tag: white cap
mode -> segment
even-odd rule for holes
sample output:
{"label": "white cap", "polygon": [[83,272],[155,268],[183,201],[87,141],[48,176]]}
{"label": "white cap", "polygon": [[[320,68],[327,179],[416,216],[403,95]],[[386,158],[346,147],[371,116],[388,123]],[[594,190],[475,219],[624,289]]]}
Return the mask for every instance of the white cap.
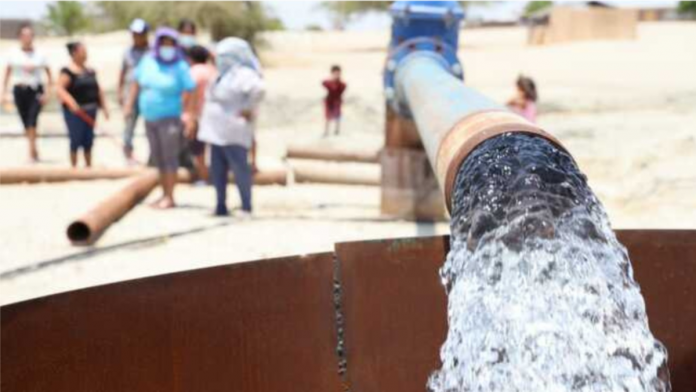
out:
{"label": "white cap", "polygon": [[142,34],[148,31],[149,29],[149,25],[143,19],[137,18],[132,21],[129,27],[129,30],[134,33],[138,34]]}

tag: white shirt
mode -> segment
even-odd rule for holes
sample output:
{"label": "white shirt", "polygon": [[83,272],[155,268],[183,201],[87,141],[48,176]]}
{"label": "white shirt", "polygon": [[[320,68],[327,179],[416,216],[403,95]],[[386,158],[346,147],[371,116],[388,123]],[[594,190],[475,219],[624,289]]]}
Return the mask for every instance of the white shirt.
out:
{"label": "white shirt", "polygon": [[48,66],[46,58],[40,53],[35,50],[27,52],[19,48],[14,48],[10,53],[8,57],[8,65],[11,67],[13,84],[30,86],[35,88],[42,84],[42,78],[41,74]]}
{"label": "white shirt", "polygon": [[249,149],[253,141],[253,123],[241,116],[240,112],[244,110],[254,111],[263,97],[265,91],[263,81],[258,73],[250,68],[238,67],[228,72],[218,81],[216,76],[209,82],[205,96],[205,100],[199,125],[198,140],[218,146],[239,145]]}

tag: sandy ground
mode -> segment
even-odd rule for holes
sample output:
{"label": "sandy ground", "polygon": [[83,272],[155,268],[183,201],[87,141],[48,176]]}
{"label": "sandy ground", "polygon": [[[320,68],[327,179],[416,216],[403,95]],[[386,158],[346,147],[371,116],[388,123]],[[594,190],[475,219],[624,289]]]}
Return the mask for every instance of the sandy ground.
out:
{"label": "sandy ground", "polygon": [[[696,23],[641,24],[636,41],[576,43],[543,47],[526,47],[524,28],[463,30],[460,55],[465,65],[467,83],[501,102],[512,94],[514,81],[519,72],[535,77],[541,93],[541,125],[557,136],[572,152],[608,211],[615,228],[696,228],[696,79],[692,71],[696,68]],[[77,248],[70,246],[63,233],[68,222],[125,184],[126,180],[76,183],[0,186],[0,303],[4,304],[51,293],[127,279],[225,263],[331,250],[335,242],[391,237],[447,234],[447,223],[422,224],[384,219],[379,212],[379,188],[371,187],[316,185],[265,186],[254,188],[255,218],[250,221],[212,218],[213,189],[181,186],[177,192],[181,208],[163,213],[141,205],[108,230],[95,247]],[[316,33],[268,33],[263,53],[269,95],[263,105],[258,134],[262,168],[277,168],[289,164],[282,159],[287,144],[309,143],[375,150],[383,143],[384,106],[381,87],[381,73],[388,36],[386,32]],[[348,85],[343,136],[322,140],[321,80],[332,63],[342,64]],[[123,33],[84,38],[90,50],[91,61],[107,91],[114,89],[120,55],[129,38]],[[26,165],[25,143],[22,139],[0,137],[0,167]],[[45,165],[59,166],[67,165],[67,139],[46,137],[39,142]],[[117,141],[99,137],[95,152],[96,166],[123,166]],[[62,118],[53,104],[41,118],[41,133],[65,134]],[[50,56],[54,70],[67,61],[61,39],[47,39],[37,45]],[[112,121],[101,122],[100,130],[119,136],[123,124],[114,104]],[[18,121],[12,113],[0,114],[0,133],[19,132]],[[148,154],[141,127],[136,147],[141,160]],[[0,55],[13,43],[0,40]],[[238,203],[235,190],[230,188],[230,205]],[[375,171],[379,168],[351,165],[356,170]]]}

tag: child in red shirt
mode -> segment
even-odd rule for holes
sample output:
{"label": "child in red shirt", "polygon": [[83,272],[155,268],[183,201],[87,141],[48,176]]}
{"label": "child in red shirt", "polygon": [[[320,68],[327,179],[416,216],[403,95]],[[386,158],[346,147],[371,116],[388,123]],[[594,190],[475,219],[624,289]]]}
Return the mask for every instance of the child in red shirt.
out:
{"label": "child in red shirt", "polygon": [[338,135],[340,131],[340,122],[341,114],[342,96],[347,86],[341,79],[341,68],[337,64],[331,67],[331,78],[322,82],[323,86],[328,91],[324,101],[325,107],[325,120],[326,118],[324,136],[329,136],[329,126],[332,120],[335,122],[335,134]]}

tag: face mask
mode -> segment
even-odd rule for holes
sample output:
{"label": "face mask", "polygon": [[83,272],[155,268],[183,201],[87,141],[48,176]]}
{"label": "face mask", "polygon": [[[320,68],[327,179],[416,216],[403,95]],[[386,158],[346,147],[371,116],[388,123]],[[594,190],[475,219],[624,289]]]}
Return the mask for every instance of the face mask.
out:
{"label": "face mask", "polygon": [[195,45],[196,45],[196,39],[194,36],[188,35],[180,35],[179,37],[179,41],[180,45],[186,48],[189,48]]}
{"label": "face mask", "polygon": [[174,60],[177,54],[177,48],[172,46],[164,46],[159,48],[159,54],[163,61],[170,61]]}

